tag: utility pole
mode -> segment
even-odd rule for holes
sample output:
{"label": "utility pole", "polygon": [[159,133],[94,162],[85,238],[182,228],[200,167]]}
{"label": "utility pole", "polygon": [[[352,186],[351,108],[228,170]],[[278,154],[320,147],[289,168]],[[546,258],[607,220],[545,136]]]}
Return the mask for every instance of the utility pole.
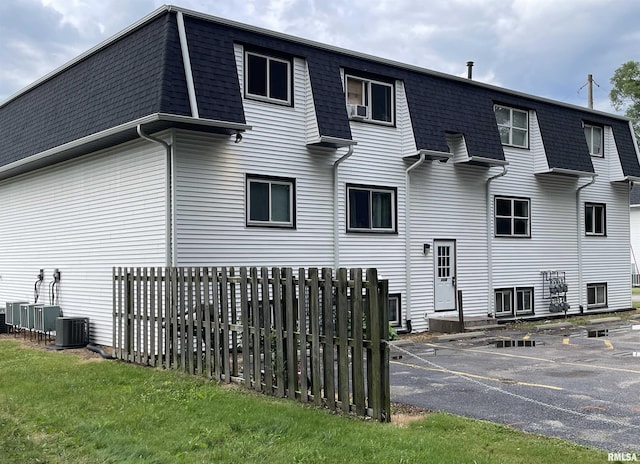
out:
{"label": "utility pole", "polygon": [[588,107],[589,109],[593,109],[593,86],[594,84],[599,87],[599,84],[593,80],[593,78],[592,74],[588,74],[587,79],[587,83],[578,89],[578,93],[586,86],[588,89]]}

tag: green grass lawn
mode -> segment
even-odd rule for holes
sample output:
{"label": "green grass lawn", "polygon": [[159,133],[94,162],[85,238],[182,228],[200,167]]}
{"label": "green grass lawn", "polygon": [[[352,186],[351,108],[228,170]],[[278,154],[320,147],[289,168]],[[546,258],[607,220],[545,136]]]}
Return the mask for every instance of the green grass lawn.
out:
{"label": "green grass lawn", "polygon": [[191,377],[181,373],[137,366],[114,361],[86,359],[68,352],[54,352],[27,346],[6,336],[0,339],[0,462],[5,463],[260,463],[493,463],[601,463],[607,460],[606,454],[555,439],[526,434],[507,427],[441,413],[429,414],[418,420],[386,424],[337,415],[289,401],[263,397],[236,387],[220,386],[204,379]]}

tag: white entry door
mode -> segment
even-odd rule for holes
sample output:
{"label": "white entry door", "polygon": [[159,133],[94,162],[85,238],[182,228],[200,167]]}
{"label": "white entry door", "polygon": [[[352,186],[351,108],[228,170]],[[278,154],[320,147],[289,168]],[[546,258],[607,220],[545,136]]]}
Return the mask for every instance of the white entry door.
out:
{"label": "white entry door", "polygon": [[455,240],[434,240],[434,263],[435,267],[434,272],[434,284],[435,306],[435,311],[456,310],[456,271]]}

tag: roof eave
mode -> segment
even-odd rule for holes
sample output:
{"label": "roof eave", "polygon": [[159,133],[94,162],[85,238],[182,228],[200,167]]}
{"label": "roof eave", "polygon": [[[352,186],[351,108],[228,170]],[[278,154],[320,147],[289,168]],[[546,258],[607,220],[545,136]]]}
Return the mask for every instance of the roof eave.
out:
{"label": "roof eave", "polygon": [[229,135],[253,129],[250,125],[227,121],[219,121],[162,113],[155,113],[81,138],[0,167],[0,181],[32,170],[37,169],[78,156],[91,152],[82,148],[94,146],[102,140],[108,140],[131,131],[132,136],[126,139],[131,140],[137,138],[134,131],[138,125],[151,126],[161,124],[170,127],[179,127],[196,129]]}

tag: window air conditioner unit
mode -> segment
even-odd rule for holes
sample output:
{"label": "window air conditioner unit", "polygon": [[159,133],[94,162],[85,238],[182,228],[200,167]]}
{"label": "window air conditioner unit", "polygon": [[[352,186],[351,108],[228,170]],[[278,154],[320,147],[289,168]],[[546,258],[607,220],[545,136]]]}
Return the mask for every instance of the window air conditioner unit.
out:
{"label": "window air conditioner unit", "polygon": [[21,302],[6,302],[6,319],[5,323],[9,326],[18,326],[20,323],[20,307],[24,304],[28,304],[28,302],[23,301]]}
{"label": "window air conditioner unit", "polygon": [[58,317],[56,321],[56,340],[55,344],[57,347],[66,348],[81,347],[86,346],[89,342],[89,318],[83,317]]}
{"label": "window air conditioner unit", "polygon": [[355,105],[351,104],[348,106],[349,112],[349,117],[352,119],[365,119],[367,116],[368,110],[367,106],[363,105]]}
{"label": "window air conditioner unit", "polygon": [[56,331],[56,319],[61,316],[61,310],[60,306],[38,305],[34,305],[34,329],[38,332],[46,333]]}

